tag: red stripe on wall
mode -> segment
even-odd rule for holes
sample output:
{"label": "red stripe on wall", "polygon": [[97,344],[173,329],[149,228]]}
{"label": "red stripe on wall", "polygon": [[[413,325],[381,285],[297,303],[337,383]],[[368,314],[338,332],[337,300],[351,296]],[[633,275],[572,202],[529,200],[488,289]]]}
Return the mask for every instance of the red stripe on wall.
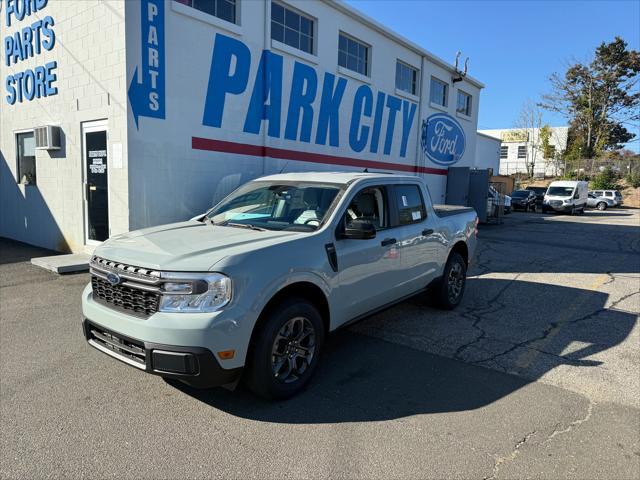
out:
{"label": "red stripe on wall", "polygon": [[300,151],[263,146],[252,145],[198,137],[192,137],[192,149],[211,151],[280,159],[330,165],[337,165],[353,167],[366,168],[438,175],[447,175],[447,169],[424,167],[386,162],[359,159],[355,158],[329,155]]}

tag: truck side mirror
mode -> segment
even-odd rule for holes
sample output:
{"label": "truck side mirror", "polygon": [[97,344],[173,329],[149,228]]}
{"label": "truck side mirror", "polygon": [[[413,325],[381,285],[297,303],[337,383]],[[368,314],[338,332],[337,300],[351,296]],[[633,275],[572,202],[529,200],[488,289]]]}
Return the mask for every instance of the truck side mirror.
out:
{"label": "truck side mirror", "polygon": [[576,192],[573,197],[575,199],[579,199],[579,192]]}
{"label": "truck side mirror", "polygon": [[373,224],[369,222],[365,221],[354,220],[349,223],[345,228],[342,238],[351,239],[370,239],[375,238],[376,234],[376,230]]}

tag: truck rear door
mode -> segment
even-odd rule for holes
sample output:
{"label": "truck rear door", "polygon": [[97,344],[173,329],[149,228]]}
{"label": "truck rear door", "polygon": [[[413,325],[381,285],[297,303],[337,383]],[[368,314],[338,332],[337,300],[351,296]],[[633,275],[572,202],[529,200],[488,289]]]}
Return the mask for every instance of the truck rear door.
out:
{"label": "truck rear door", "polygon": [[424,192],[419,184],[408,184],[397,184],[392,187],[392,199],[397,212],[398,232],[398,238],[401,255],[403,294],[408,295],[415,292],[424,287],[439,274],[439,266],[446,254],[445,243],[438,226],[438,219],[434,214],[428,216]]}

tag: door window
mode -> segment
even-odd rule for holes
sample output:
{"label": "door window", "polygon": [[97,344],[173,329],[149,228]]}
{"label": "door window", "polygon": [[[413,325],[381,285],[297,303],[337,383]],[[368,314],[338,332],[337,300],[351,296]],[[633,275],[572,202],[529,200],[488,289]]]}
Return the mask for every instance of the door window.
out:
{"label": "door window", "polygon": [[355,226],[355,224],[365,222],[370,223],[378,230],[385,229],[388,225],[388,211],[386,199],[386,190],[382,187],[370,187],[364,189],[357,194],[351,202],[348,208],[345,216],[346,226]]}
{"label": "door window", "polygon": [[394,186],[396,202],[398,208],[399,220],[399,225],[405,225],[420,222],[426,217],[426,213],[424,204],[420,190],[417,185],[398,185]]}
{"label": "door window", "polygon": [[107,130],[85,132],[85,149],[87,189],[86,195],[87,199],[87,235],[89,240],[98,241],[105,241],[109,236],[108,207],[107,151]]}

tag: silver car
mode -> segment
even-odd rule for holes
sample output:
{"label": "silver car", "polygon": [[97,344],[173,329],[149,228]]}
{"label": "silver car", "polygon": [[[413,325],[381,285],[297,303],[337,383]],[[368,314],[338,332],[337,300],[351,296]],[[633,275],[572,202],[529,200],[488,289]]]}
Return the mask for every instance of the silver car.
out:
{"label": "silver car", "polygon": [[618,190],[597,190],[593,191],[589,191],[597,197],[603,197],[614,201],[614,206],[620,206],[624,203],[623,198],[621,194]]}
{"label": "silver car", "polygon": [[608,208],[612,208],[616,206],[616,202],[613,198],[609,198],[602,196],[597,196],[593,193],[589,193],[587,200],[587,206],[591,208],[595,208],[602,211]]}

